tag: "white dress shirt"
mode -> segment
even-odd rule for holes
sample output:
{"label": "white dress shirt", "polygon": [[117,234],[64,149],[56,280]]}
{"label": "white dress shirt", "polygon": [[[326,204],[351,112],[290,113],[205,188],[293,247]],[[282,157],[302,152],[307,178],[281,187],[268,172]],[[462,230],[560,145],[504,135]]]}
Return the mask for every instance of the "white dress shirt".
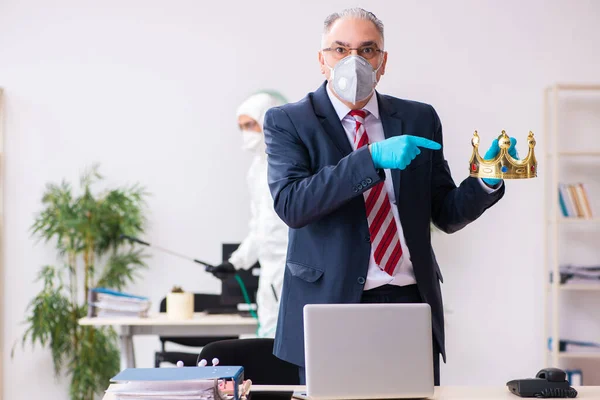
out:
{"label": "white dress shirt", "polygon": [[[402,255],[398,265],[391,276],[381,269],[376,263],[374,259],[374,246],[371,250],[370,260],[364,290],[372,289],[387,284],[403,286],[417,283],[416,282],[413,271],[413,267],[410,257],[410,253],[405,241],[398,211],[390,170],[385,169],[385,187],[391,204],[391,208],[397,228],[400,241],[402,248]],[[384,132],[382,123],[379,117],[379,112],[377,96],[373,95],[367,104],[363,109],[368,112],[365,121],[364,126],[369,139],[369,143],[385,140]],[[352,148],[356,150],[354,141],[356,125],[355,119],[348,114],[351,110],[336,97],[331,91],[329,85],[327,85],[327,92],[334,108],[337,114],[340,119]]]}
{"label": "white dress shirt", "polygon": [[[387,192],[402,248],[402,255],[398,265],[391,276],[381,269],[376,263],[374,259],[374,254],[375,248],[372,246],[366,282],[364,286],[364,290],[372,289],[387,284],[400,286],[404,286],[416,283],[410,253],[405,240],[397,206],[390,170],[384,168],[385,176],[385,188]],[[370,143],[386,140],[382,123],[380,117],[377,97],[374,93],[371,98],[363,109],[368,112],[364,125]],[[354,140],[356,132],[356,122],[354,118],[348,114],[352,110],[343,103],[331,92],[330,86],[328,83],[327,92],[330,100],[342,124],[353,150],[356,150]],[[480,180],[482,187],[489,193],[494,192],[498,188],[490,188]]]}

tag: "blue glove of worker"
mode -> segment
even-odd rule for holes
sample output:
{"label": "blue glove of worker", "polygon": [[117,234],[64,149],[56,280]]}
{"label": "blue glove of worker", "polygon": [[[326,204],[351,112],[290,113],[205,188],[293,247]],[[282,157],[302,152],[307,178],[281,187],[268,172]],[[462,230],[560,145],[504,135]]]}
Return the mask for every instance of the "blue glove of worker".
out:
{"label": "blue glove of worker", "polygon": [[[496,138],[492,143],[491,147],[489,148],[484,156],[484,160],[490,160],[496,157],[500,151],[500,148],[498,144],[498,140]],[[510,137],[511,144],[508,150],[508,154],[515,159],[519,159],[518,154],[516,148],[516,138]],[[485,183],[490,186],[495,186],[502,180],[493,178],[481,178]]]}
{"label": "blue glove of worker", "polygon": [[373,143],[369,145],[372,158],[375,168],[392,169],[397,169],[404,170],[421,152],[420,147],[435,150],[441,149],[441,144],[422,137],[407,135],[402,135],[389,138],[382,141]]}

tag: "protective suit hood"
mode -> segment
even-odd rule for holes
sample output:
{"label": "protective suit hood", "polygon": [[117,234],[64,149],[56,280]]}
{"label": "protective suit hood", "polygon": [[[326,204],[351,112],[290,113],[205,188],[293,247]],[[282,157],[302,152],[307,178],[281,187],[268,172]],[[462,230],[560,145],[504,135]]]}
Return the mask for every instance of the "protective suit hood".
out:
{"label": "protective suit hood", "polygon": [[284,98],[280,95],[264,92],[260,92],[253,95],[246,99],[238,108],[236,112],[236,118],[242,115],[246,115],[254,119],[260,126],[262,131],[264,124],[264,118],[267,111],[271,108],[285,104]]}

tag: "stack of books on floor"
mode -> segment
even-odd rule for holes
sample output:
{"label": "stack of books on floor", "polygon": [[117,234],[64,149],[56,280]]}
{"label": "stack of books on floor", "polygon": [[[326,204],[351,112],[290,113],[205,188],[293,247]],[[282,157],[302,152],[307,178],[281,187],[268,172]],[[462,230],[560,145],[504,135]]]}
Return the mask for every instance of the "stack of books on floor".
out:
{"label": "stack of books on floor", "polygon": [[115,400],[167,399],[172,400],[246,400],[252,382],[243,380],[243,368],[238,366],[219,366],[217,367],[188,367],[166,368],[130,368],[123,371],[112,379],[113,384],[107,389],[106,393],[111,394]]}
{"label": "stack of books on floor", "polygon": [[148,298],[129,294],[104,288],[94,288],[89,291],[88,298],[88,317],[147,317],[151,304]]}

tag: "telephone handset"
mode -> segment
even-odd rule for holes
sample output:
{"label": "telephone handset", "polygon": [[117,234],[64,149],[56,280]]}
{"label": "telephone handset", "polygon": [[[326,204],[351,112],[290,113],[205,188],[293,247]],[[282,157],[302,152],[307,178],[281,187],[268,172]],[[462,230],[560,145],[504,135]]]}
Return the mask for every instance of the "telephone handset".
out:
{"label": "telephone handset", "polygon": [[512,393],[521,397],[550,398],[575,398],[577,395],[577,391],[571,387],[569,383],[566,379],[566,374],[563,370],[556,368],[547,368],[539,371],[534,379],[520,379],[507,382],[507,387]]}

